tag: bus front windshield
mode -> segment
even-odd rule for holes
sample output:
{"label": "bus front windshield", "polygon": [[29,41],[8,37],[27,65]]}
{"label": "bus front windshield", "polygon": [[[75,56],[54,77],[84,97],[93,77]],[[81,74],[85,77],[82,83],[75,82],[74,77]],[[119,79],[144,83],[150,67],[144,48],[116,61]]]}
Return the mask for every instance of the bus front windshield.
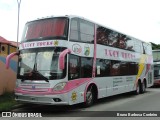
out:
{"label": "bus front windshield", "polygon": [[160,51],[154,51],[153,54],[153,58],[154,62],[159,62],[160,60]]}
{"label": "bus front windshield", "polygon": [[67,40],[68,28],[68,19],[64,17],[58,17],[56,18],[51,18],[38,20],[27,23],[25,26],[22,38],[22,41],[28,41],[35,40],[39,39],[37,40],[52,39],[60,39]]}
{"label": "bus front windshield", "polygon": [[61,79],[65,77],[66,73],[66,66],[64,70],[60,70],[59,67],[59,54],[66,48],[55,48],[51,47],[53,48],[38,48],[22,50],[20,52],[19,59],[18,72],[17,77],[22,80],[46,80],[46,81],[50,80]]}

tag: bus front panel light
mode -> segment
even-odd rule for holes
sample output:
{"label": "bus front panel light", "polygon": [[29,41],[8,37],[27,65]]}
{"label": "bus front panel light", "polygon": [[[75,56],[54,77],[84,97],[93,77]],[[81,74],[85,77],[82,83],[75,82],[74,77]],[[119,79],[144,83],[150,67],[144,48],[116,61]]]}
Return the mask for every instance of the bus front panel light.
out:
{"label": "bus front panel light", "polygon": [[66,84],[66,82],[63,82],[56,84],[53,89],[54,91],[58,91],[63,90]]}

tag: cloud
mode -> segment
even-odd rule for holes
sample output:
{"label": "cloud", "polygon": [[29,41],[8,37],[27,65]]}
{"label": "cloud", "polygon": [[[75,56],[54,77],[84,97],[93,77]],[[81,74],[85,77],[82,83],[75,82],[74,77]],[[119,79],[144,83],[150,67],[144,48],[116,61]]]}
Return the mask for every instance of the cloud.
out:
{"label": "cloud", "polygon": [[[148,42],[151,41],[155,43],[158,43],[160,38],[159,33],[160,25],[160,18],[159,13],[160,9],[158,0],[99,0],[101,1],[85,0],[78,1],[72,0],[22,0],[21,2],[20,17],[20,35],[21,37],[23,29],[26,22],[31,20],[43,17],[54,15],[54,16],[59,15],[76,15],[81,16],[98,23],[103,25],[109,27],[138,38]],[[8,6],[10,7],[5,7],[0,9],[0,14],[4,16],[1,19],[2,22],[0,24],[1,26],[0,31],[0,35],[3,31],[3,34],[8,35],[8,38],[16,39],[17,21],[17,1],[15,0],[0,0],[0,5]],[[4,27],[9,25],[9,28]],[[3,29],[2,31],[2,27],[3,25]],[[9,31],[10,34],[8,34]]]}
{"label": "cloud", "polygon": [[6,11],[10,11],[15,9],[16,7],[15,8],[16,2],[16,0],[0,0],[0,10],[3,11],[1,10]]}

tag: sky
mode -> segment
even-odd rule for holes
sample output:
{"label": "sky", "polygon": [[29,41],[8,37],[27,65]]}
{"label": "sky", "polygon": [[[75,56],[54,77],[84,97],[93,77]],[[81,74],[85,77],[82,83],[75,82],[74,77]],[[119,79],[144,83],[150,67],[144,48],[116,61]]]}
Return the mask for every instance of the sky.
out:
{"label": "sky", "polygon": [[[32,20],[39,18],[50,16],[69,15],[75,15],[83,17],[100,24],[111,28],[126,34],[147,42],[152,42],[156,44],[160,44],[160,13],[159,0],[76,0],[21,0],[20,9],[19,37],[18,41],[20,41],[25,23]],[[8,40],[13,41],[17,41],[18,7],[17,0],[0,0],[0,35]]]}

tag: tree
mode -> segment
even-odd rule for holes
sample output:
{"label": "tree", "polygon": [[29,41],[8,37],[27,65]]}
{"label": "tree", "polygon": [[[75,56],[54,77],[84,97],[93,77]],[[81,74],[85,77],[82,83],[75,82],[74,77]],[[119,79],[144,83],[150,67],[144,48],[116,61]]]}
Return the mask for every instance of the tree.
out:
{"label": "tree", "polygon": [[157,44],[150,42],[152,45],[152,50],[160,49],[160,44]]}

